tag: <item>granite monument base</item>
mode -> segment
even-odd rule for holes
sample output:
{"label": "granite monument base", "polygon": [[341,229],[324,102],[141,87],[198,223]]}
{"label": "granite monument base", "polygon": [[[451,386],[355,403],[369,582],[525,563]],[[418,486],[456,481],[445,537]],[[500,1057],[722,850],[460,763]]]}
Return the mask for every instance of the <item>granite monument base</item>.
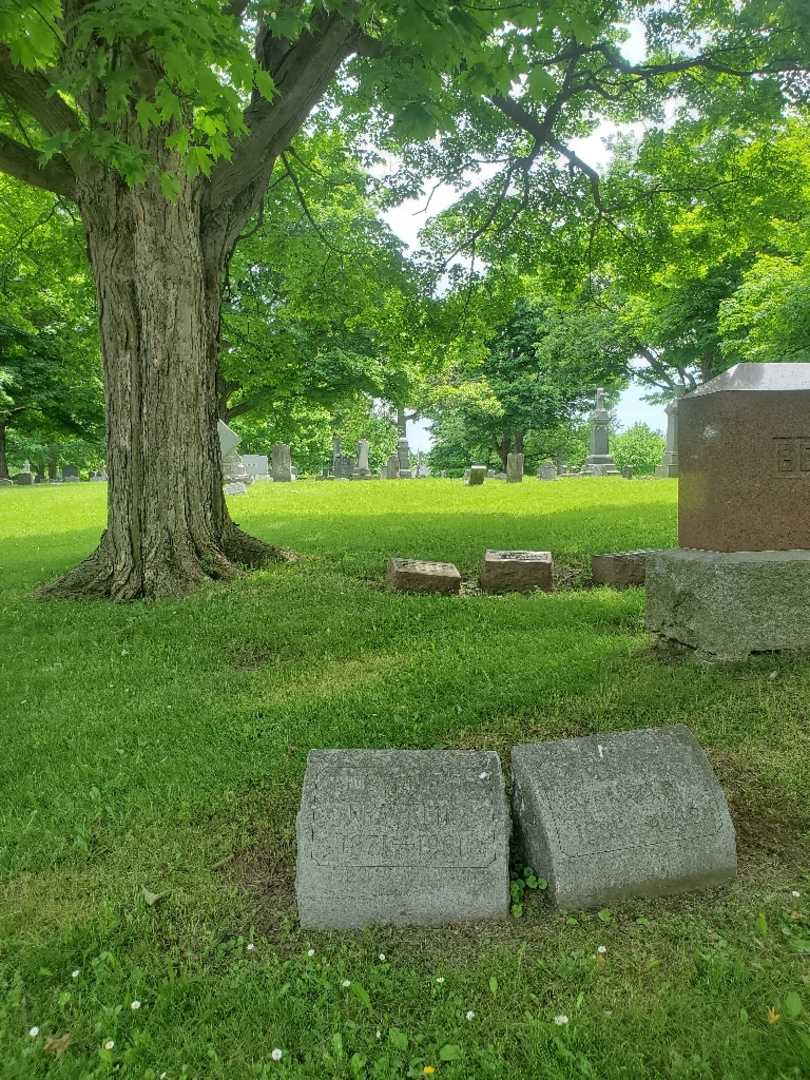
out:
{"label": "granite monument base", "polygon": [[810,550],[720,552],[697,549],[674,549],[651,553],[647,562],[646,626],[664,639],[679,642],[696,650],[704,657],[717,660],[742,660],[752,653],[775,651],[810,652]]}

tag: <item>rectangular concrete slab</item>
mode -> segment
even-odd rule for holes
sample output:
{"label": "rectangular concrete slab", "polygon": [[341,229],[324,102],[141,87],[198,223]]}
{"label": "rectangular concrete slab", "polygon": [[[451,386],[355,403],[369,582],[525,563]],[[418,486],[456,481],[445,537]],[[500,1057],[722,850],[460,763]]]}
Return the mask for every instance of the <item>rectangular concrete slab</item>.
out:
{"label": "rectangular concrete slab", "polygon": [[454,564],[413,559],[393,558],[389,560],[386,575],[386,582],[390,588],[399,591],[441,593],[459,593],[462,575]]}
{"label": "rectangular concrete slab", "polygon": [[553,591],[552,573],[553,565],[551,552],[545,551],[503,550],[486,550],[480,573],[480,584],[483,591],[497,593],[538,589],[545,591]]}
{"label": "rectangular concrete slab", "polygon": [[431,925],[506,918],[509,904],[508,852],[510,824],[500,760],[496,752],[452,750],[316,750],[309,753],[297,826],[297,863],[296,892],[300,919],[303,926],[326,928],[355,928],[372,924]]}
{"label": "rectangular concrete slab", "polygon": [[549,882],[549,897],[556,907],[566,910],[596,908],[637,896],[655,896],[717,885],[733,878],[736,872],[735,834],[724,794],[702,749],[685,726],[674,726],[515,746],[512,751],[514,825],[527,862]]}

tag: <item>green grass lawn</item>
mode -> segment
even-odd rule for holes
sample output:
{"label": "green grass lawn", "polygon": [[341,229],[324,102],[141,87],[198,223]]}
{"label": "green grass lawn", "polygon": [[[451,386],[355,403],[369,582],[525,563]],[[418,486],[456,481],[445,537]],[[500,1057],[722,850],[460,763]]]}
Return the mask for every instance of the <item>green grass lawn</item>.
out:
{"label": "green grass lawn", "polygon": [[[124,605],[34,601],[31,589],[89,553],[104,523],[104,484],[0,492],[0,1078],[86,1078],[396,1077],[479,1078],[810,1078],[810,668],[799,661],[766,657],[726,668],[666,661],[653,654],[643,627],[643,593],[569,588],[552,595],[429,597],[391,595],[380,587],[388,555],[449,559],[472,579],[485,547],[551,549],[561,567],[583,568],[590,553],[675,543],[675,481],[562,480],[554,484],[466,486],[459,481],[258,484],[229,504],[241,527],[303,556],[176,603]],[[294,904],[294,821],[307,752],[312,747],[484,747],[507,754],[512,743],[671,723],[687,723],[709,753],[731,801],[738,836],[739,878],[729,889],[569,917],[554,915],[534,898],[522,918],[497,927],[318,935],[297,928]],[[71,1035],[65,1049],[46,1040]]]}

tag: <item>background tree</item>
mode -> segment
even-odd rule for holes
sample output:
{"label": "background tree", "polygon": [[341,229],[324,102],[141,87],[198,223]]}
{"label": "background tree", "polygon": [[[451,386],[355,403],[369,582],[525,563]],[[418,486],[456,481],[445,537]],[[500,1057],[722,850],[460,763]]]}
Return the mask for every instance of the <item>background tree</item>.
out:
{"label": "background tree", "polygon": [[655,431],[643,422],[637,422],[611,439],[611,452],[619,470],[629,465],[637,474],[652,474],[661,460],[665,447],[665,441],[660,432]]}

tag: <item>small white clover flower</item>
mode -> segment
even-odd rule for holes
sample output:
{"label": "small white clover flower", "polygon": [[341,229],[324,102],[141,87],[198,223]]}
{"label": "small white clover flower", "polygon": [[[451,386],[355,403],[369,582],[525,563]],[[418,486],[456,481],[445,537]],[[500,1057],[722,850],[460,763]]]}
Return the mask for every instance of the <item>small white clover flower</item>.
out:
{"label": "small white clover flower", "polygon": [[470,1010],[466,1012],[465,1017],[467,1021],[472,1021],[475,1017],[476,1013],[472,1010]]}
{"label": "small white clover flower", "polygon": [[384,953],[380,953],[378,959],[379,957],[380,962],[384,962],[386,961],[386,957]]}
{"label": "small white clover flower", "polygon": [[283,1051],[279,1048],[274,1048],[271,1053],[271,1059],[274,1061],[280,1061],[283,1055]]}
{"label": "small white clover flower", "polygon": [[307,952],[307,956],[311,958],[315,956],[315,950],[314,948],[310,948]]}
{"label": "small white clover flower", "polygon": [[560,1014],[554,1017],[554,1023],[559,1026],[563,1026],[569,1023],[569,1019],[567,1015],[563,1014]]}
{"label": "small white clover flower", "polygon": [[106,1051],[111,1051],[114,1049],[115,1043],[113,1039],[109,1039],[104,1042],[103,1047]]}
{"label": "small white clover flower", "polygon": [[485,771],[484,771],[479,774],[479,779],[484,780],[488,779],[489,777],[489,773]]}
{"label": "small white clover flower", "polygon": [[606,954],[607,951],[606,946],[600,944],[597,948],[596,950],[597,954],[602,955]]}
{"label": "small white clover flower", "polygon": [[141,1008],[141,1002],[138,1000],[133,1000],[130,1006],[131,1010],[136,1011]]}
{"label": "small white clover flower", "polygon": [[794,898],[799,898],[801,895],[800,891],[796,890],[791,891],[791,896]]}
{"label": "small white clover flower", "polygon": [[71,974],[71,978],[75,980],[79,978],[80,973],[80,969],[75,969]]}
{"label": "small white clover flower", "polygon": [[379,1028],[376,1032],[376,1038],[378,1041],[382,1039],[382,1034]]}
{"label": "small white clover flower", "polygon": [[32,1038],[36,1038],[40,1033],[40,1028],[37,1026],[32,1026],[29,1030],[28,1034]]}
{"label": "small white clover flower", "polygon": [[346,989],[350,987],[352,982],[348,979],[344,979],[341,984],[342,988]]}
{"label": "small white clover flower", "polygon": [[256,950],[256,946],[253,942],[249,942],[246,947],[248,952],[252,952]]}
{"label": "small white clover flower", "polygon": [[440,976],[435,978],[436,983],[440,985],[444,984],[445,980],[444,977]]}

